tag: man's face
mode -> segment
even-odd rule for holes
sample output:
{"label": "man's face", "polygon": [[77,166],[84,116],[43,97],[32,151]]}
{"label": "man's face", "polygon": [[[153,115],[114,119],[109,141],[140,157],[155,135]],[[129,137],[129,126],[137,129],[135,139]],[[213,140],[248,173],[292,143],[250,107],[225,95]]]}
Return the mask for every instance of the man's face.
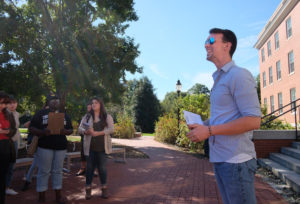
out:
{"label": "man's face", "polygon": [[60,106],[60,100],[58,99],[53,99],[49,101],[49,108],[54,111],[58,110]]}
{"label": "man's face", "polygon": [[7,105],[7,106],[9,110],[13,112],[17,110],[16,109],[18,105],[18,103],[16,102],[12,102]]}
{"label": "man's face", "polygon": [[216,62],[221,60],[224,56],[224,55],[228,55],[229,51],[228,46],[229,43],[227,42],[223,42],[223,34],[219,34],[210,34],[207,39],[205,43],[205,48],[207,52],[207,60],[212,62]]}

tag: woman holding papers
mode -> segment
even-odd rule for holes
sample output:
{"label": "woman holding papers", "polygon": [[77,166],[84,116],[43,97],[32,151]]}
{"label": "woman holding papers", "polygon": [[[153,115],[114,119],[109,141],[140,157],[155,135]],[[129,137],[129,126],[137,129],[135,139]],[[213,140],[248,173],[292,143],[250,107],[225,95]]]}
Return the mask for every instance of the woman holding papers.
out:
{"label": "woman holding papers", "polygon": [[[93,173],[96,167],[97,167],[102,188],[102,198],[108,198],[107,185],[106,157],[106,154],[110,154],[112,150],[110,133],[111,135],[114,129],[113,118],[108,114],[106,112],[103,101],[99,98],[96,97],[92,99],[92,109],[90,113],[86,114],[82,120],[79,129],[79,133],[84,133],[84,153],[87,157],[86,183],[86,200],[91,199],[91,186],[93,177]],[[92,119],[87,120],[88,116]]]}
{"label": "woman holding papers", "polygon": [[37,154],[38,165],[37,186],[37,192],[39,192],[39,203],[45,203],[46,199],[45,193],[48,188],[48,181],[50,174],[52,181],[52,187],[55,191],[56,195],[56,203],[62,204],[66,202],[66,199],[62,197],[61,193],[62,185],[62,173],[63,165],[65,154],[67,150],[67,142],[66,135],[73,133],[73,128],[69,116],[65,113],[59,113],[60,101],[58,97],[54,94],[50,94],[47,98],[47,104],[49,107],[49,109],[43,109],[37,112],[33,117],[30,124],[29,131],[33,134],[39,137],[38,143]]}

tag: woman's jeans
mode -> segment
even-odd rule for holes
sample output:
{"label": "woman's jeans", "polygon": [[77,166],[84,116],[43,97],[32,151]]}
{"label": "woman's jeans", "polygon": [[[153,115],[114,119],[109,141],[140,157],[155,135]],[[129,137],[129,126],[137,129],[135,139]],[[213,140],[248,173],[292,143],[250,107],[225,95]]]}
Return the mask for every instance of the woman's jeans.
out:
{"label": "woman's jeans", "polygon": [[[13,175],[14,167],[15,163],[10,163],[9,166],[6,176],[6,187],[10,187],[11,185],[11,183]],[[16,152],[16,159],[18,156],[18,141],[15,141],[14,144]]]}
{"label": "woman's jeans", "polygon": [[90,186],[91,185],[94,174],[94,171],[97,166],[100,182],[103,185],[101,186],[106,185],[107,179],[106,160],[106,156],[105,152],[98,152],[90,150],[89,156],[87,158],[86,180],[86,186]]}
{"label": "woman's jeans", "polygon": [[223,204],[256,204],[256,200],[254,184],[254,178],[257,166],[256,158],[242,163],[230,163],[222,162],[214,163],[214,168],[216,180],[223,200]]}
{"label": "woman's jeans", "polygon": [[52,188],[56,190],[58,190],[62,188],[62,172],[64,160],[66,152],[66,150],[59,150],[47,149],[38,147],[37,152],[38,171],[37,180],[37,192],[43,192],[47,190],[48,188],[48,181],[51,173]]}
{"label": "woman's jeans", "polygon": [[37,153],[34,153],[33,157],[33,161],[30,168],[29,169],[26,175],[26,181],[31,182],[32,182],[32,179],[34,171],[36,168],[38,163],[37,161],[38,157],[37,159]]}

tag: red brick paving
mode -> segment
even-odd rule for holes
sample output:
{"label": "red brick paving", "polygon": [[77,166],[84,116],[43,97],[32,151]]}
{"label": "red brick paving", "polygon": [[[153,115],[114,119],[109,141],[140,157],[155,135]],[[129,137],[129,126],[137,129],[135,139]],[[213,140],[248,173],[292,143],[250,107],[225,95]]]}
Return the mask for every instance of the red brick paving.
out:
{"label": "red brick paving", "polygon": [[[70,203],[88,203],[86,204],[99,203],[152,204],[176,204],[191,204],[195,203],[212,204],[222,204],[221,198],[217,188],[212,167],[208,160],[204,159],[199,159],[193,156],[178,151],[173,147],[153,141],[152,137],[143,137],[130,140],[122,140],[114,139],[114,142],[131,146],[138,148],[149,155],[150,159],[127,159],[127,163],[117,163],[110,159],[108,161],[108,181],[110,198],[107,200],[100,198],[99,182],[99,178],[94,178],[93,190],[92,192],[93,196],[91,200],[85,201],[85,177],[82,176],[78,177],[74,176],[80,165],[77,161],[72,166],[72,170],[70,174],[64,174],[63,185],[63,191]],[[12,188],[21,192],[16,196],[7,196],[7,204],[17,204],[36,203],[37,199],[37,194],[35,190],[35,179],[30,190],[23,192],[19,190],[23,184],[22,178],[25,172],[24,170],[18,170],[15,174]],[[266,183],[265,183],[257,176],[255,185],[256,189],[257,200],[259,204],[282,204],[287,203],[281,196]],[[46,193],[47,203],[54,203],[54,192],[50,189]]]}

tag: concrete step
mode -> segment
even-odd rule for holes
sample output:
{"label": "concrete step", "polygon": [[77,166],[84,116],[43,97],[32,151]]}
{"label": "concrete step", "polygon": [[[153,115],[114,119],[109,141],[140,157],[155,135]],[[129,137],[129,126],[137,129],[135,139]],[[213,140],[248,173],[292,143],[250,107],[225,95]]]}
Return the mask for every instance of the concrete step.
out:
{"label": "concrete step", "polygon": [[300,174],[300,160],[294,158],[287,155],[286,155],[279,153],[270,153],[270,159],[286,167],[291,170],[292,170],[297,173]]}
{"label": "concrete step", "polygon": [[300,160],[300,149],[293,148],[289,147],[282,147],[281,149],[281,153],[285,154],[286,155],[290,156],[299,160]]}
{"label": "concrete step", "polygon": [[300,142],[293,142],[292,144],[292,148],[293,147],[297,149],[300,149]]}
{"label": "concrete step", "polygon": [[300,174],[298,174],[291,170],[274,161],[269,159],[258,159],[258,164],[264,168],[265,168],[273,172],[274,174],[275,175],[280,178],[286,183],[295,191],[299,193],[300,193]]}

